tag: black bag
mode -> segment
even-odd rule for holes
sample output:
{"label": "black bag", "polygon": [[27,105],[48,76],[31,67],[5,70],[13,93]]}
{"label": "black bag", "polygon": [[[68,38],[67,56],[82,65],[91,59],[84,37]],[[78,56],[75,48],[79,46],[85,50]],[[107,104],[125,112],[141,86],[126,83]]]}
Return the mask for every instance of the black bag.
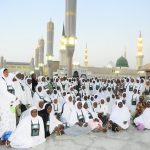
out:
{"label": "black bag", "polygon": [[15,89],[11,86],[8,85],[7,87],[7,91],[12,94],[15,95]]}
{"label": "black bag", "polygon": [[89,112],[88,111],[89,119],[93,119],[93,117],[91,113]]}
{"label": "black bag", "polygon": [[132,105],[136,105],[136,103],[137,103],[135,99],[132,99]]}
{"label": "black bag", "polygon": [[82,115],[78,115],[78,114],[77,112],[77,117],[79,122],[85,123],[85,119],[82,111]]}
{"label": "black bag", "polygon": [[89,90],[92,91],[93,90],[93,86],[91,85],[89,85]]}
{"label": "black bag", "polygon": [[129,86],[129,91],[133,91],[133,86]]}
{"label": "black bag", "polygon": [[100,86],[98,85],[96,85],[96,90],[99,90]]}
{"label": "black bag", "polygon": [[31,119],[31,136],[39,136],[40,126],[39,121],[38,124],[33,124]]}

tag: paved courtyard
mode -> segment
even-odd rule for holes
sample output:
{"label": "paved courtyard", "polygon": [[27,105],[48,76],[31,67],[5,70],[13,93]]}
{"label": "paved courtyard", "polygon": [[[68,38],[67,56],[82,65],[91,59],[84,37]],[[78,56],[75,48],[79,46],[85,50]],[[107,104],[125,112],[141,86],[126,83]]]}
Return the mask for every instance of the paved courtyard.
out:
{"label": "paved courtyard", "polygon": [[[128,130],[129,131],[125,131],[118,133],[114,133],[110,131],[109,131],[106,133],[91,133],[87,135],[75,136],[67,136],[69,135],[57,136],[53,135],[49,138],[48,138],[46,142],[36,147],[31,149],[32,150],[150,150],[150,131],[146,130],[142,132],[140,131],[138,131],[131,126]],[[0,147],[0,150],[3,150],[8,148],[2,147]],[[9,150],[13,150],[15,149],[9,148]]]}

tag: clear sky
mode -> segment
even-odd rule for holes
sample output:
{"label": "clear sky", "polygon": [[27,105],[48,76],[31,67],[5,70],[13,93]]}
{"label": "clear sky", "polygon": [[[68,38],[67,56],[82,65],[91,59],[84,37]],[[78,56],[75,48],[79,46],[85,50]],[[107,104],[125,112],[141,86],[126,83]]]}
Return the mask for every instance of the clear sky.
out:
{"label": "clear sky", "polygon": [[[137,39],[140,30],[142,32],[143,40],[144,60],[144,64],[150,62],[150,0],[77,0],[77,33],[78,43],[75,50],[74,56],[74,60],[79,62],[83,64],[84,49],[87,43],[89,51],[89,66],[103,66],[107,65],[110,60],[116,63],[116,59],[123,55],[125,47],[127,52],[127,57],[130,67],[134,68],[136,63]],[[51,17],[55,24],[55,30],[54,53],[55,57],[59,60],[59,55],[60,41],[64,19],[65,4],[65,0],[0,0],[0,56],[4,56],[7,61],[25,61],[29,62],[32,56],[34,58],[34,49],[36,48],[38,39],[42,37],[46,40],[46,29],[47,23]],[[45,46],[45,53],[46,51],[46,44]]]}

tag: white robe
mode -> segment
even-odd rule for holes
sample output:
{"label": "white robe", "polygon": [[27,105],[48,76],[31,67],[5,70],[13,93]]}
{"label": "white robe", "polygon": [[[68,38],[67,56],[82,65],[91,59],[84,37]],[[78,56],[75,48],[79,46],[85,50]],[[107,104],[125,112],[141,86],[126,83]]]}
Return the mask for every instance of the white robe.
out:
{"label": "white robe", "polygon": [[61,121],[64,123],[69,123],[70,118],[71,114],[72,110],[73,112],[74,107],[73,102],[66,102],[63,107],[62,110],[63,108],[63,112],[61,117]]}
{"label": "white robe", "polygon": [[78,116],[83,115],[83,116],[85,120],[85,122],[88,122],[89,120],[87,115],[85,115],[85,112],[84,114],[82,108],[81,110],[77,109],[74,109],[71,113],[69,123],[70,126],[76,125],[75,124],[80,121],[78,119],[77,114]]}
{"label": "white robe", "polygon": [[[12,79],[8,76],[4,81],[3,77],[2,79],[3,75],[1,75],[0,80],[0,137],[2,136],[4,132],[9,131],[14,131],[16,127],[16,120],[15,107],[17,103],[16,104],[17,100],[16,102],[16,96],[12,94],[7,91],[7,85],[14,85],[13,84]],[[11,104],[14,107],[10,107]],[[7,81],[7,84],[6,83]]]}
{"label": "white robe", "polygon": [[146,129],[150,129],[150,108],[146,108],[142,114],[138,117],[134,119],[134,122],[136,125],[140,123],[143,124]]}
{"label": "white robe", "polygon": [[32,85],[33,84],[29,85],[27,83],[24,85],[25,91],[25,99],[27,105],[28,103],[31,107],[33,103],[32,92]]}
{"label": "white robe", "polygon": [[[44,126],[42,118],[39,116],[38,116],[35,118],[31,117],[31,115],[26,117],[22,120],[21,120],[16,129],[12,134],[9,139],[11,147],[16,148],[29,148],[34,147],[44,142],[45,142],[45,137]],[[39,121],[40,127],[39,136],[31,136],[31,119],[33,124],[37,124]]]}
{"label": "white robe", "polygon": [[63,124],[62,122],[61,122],[55,117],[53,113],[50,113],[50,131],[49,129],[50,133],[51,134],[52,134],[54,130],[58,125]]}
{"label": "white robe", "polygon": [[[119,102],[123,102],[120,100],[118,100],[117,104],[113,110],[112,111],[111,115],[110,116],[110,120],[112,121],[121,127],[121,128],[126,129],[129,127],[130,123],[130,113],[128,108],[127,108],[124,104],[122,108],[119,108],[118,105]],[[124,125],[124,121],[127,121],[126,125],[125,123]]]}

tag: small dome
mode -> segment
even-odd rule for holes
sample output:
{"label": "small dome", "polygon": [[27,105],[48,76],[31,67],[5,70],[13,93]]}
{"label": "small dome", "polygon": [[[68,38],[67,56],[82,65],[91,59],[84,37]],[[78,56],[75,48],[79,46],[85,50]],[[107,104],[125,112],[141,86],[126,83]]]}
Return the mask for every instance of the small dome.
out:
{"label": "small dome", "polygon": [[115,66],[114,62],[110,61],[106,66],[106,68],[111,68],[115,67]]}
{"label": "small dome", "polygon": [[127,59],[125,57],[121,56],[116,62],[116,67],[129,67]]}

